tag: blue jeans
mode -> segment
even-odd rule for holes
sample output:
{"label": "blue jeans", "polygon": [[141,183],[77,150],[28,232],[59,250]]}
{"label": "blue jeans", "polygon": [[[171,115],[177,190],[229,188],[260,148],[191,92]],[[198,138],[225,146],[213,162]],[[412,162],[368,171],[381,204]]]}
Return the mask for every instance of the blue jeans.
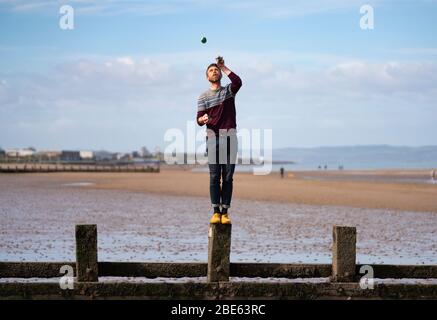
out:
{"label": "blue jeans", "polygon": [[[224,208],[230,208],[233,188],[233,175],[235,170],[236,160],[237,159],[238,141],[237,136],[221,136],[214,138],[207,138],[207,151],[209,164],[210,180],[210,191],[211,203],[213,207],[221,205]],[[222,184],[220,187],[220,179],[222,179]]]}

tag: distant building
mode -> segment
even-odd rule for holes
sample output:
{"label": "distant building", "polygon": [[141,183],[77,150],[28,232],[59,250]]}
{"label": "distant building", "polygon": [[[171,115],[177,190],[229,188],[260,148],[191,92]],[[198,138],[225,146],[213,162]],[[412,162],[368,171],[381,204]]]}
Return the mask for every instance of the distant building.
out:
{"label": "distant building", "polygon": [[94,159],[94,152],[92,151],[80,151],[79,154],[80,154],[80,158],[84,160],[90,160]]}
{"label": "distant building", "polygon": [[131,157],[130,154],[126,153],[116,153],[115,158],[116,156],[116,160],[118,160],[125,161],[130,160]]}
{"label": "distant building", "polygon": [[137,151],[132,151],[131,155],[133,159],[134,158],[139,158],[140,157],[140,153]]}
{"label": "distant building", "polygon": [[35,155],[35,150],[31,149],[20,149],[19,152],[19,157],[29,157]]}
{"label": "distant building", "polygon": [[107,151],[102,150],[100,151],[96,151],[94,152],[95,158],[95,160],[100,161],[111,160],[115,160],[117,157],[116,153],[112,153]]}
{"label": "distant building", "polygon": [[79,151],[75,151],[63,150],[62,151],[60,158],[63,161],[77,161],[81,160],[80,156],[80,152]]}
{"label": "distant building", "polygon": [[4,150],[0,148],[0,157],[4,157],[6,154]]}
{"label": "distant building", "polygon": [[140,154],[141,157],[146,158],[152,157],[152,155],[144,145],[141,149]]}
{"label": "distant building", "polygon": [[6,156],[9,157],[18,157],[19,151],[18,149],[7,149],[6,152]]}
{"label": "distant building", "polygon": [[62,152],[63,151],[58,151],[54,150],[54,151],[43,150],[38,152],[37,151],[36,155],[39,159],[44,160],[55,161],[60,160]]}
{"label": "distant building", "polygon": [[22,149],[10,149],[6,150],[6,155],[9,157],[28,157],[32,156],[36,154],[36,150],[33,148],[26,148]]}

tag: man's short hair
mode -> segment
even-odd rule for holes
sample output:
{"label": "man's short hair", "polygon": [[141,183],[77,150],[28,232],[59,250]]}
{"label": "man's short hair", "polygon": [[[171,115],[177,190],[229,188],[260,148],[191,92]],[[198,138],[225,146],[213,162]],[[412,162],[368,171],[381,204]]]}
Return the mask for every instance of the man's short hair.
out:
{"label": "man's short hair", "polygon": [[220,71],[219,65],[218,67],[217,63],[212,63],[207,67],[206,71],[206,75],[208,75],[208,72],[209,68],[213,67],[213,66],[218,68]]}

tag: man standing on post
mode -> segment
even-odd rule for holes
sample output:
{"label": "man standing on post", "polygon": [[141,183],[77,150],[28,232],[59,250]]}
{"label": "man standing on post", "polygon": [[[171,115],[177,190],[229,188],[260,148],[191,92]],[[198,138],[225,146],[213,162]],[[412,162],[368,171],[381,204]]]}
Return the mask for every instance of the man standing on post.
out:
{"label": "man standing on post", "polygon": [[[208,66],[206,72],[206,77],[210,84],[210,88],[199,96],[198,103],[197,122],[200,126],[207,125],[207,148],[210,178],[210,194],[213,211],[213,215],[210,222],[214,223],[231,224],[228,211],[231,203],[233,184],[233,176],[235,168],[237,152],[236,120],[235,101],[235,96],[242,85],[241,79],[234,73],[225,66],[224,61],[222,57],[217,57],[217,63],[213,63]],[[226,74],[232,82],[224,87],[221,84],[222,72]],[[222,184],[220,187],[220,178],[222,178]]]}

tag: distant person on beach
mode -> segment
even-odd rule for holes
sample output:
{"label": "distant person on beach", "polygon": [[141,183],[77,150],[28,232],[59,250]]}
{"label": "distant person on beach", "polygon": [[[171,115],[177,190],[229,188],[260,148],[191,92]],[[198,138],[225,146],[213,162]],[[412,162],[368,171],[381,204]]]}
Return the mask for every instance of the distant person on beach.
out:
{"label": "distant person on beach", "polygon": [[434,181],[435,181],[436,175],[434,168],[431,172],[431,180]]}
{"label": "distant person on beach", "polygon": [[281,178],[284,178],[284,169],[282,166],[280,169],[280,174]]}
{"label": "distant person on beach", "polygon": [[[206,140],[208,160],[210,176],[210,195],[213,213],[210,223],[232,224],[227,210],[230,208],[233,188],[233,176],[236,162],[238,146],[238,142],[236,134],[236,121],[235,96],[242,85],[242,81],[238,76],[225,66],[224,58],[220,57],[216,58],[217,63],[211,63],[206,70],[206,77],[210,84],[210,88],[199,96],[198,100],[197,121],[199,126],[207,125],[207,133]],[[232,82],[224,87],[221,84],[222,72],[226,74]],[[220,187],[220,180],[222,177],[222,184]]]}

